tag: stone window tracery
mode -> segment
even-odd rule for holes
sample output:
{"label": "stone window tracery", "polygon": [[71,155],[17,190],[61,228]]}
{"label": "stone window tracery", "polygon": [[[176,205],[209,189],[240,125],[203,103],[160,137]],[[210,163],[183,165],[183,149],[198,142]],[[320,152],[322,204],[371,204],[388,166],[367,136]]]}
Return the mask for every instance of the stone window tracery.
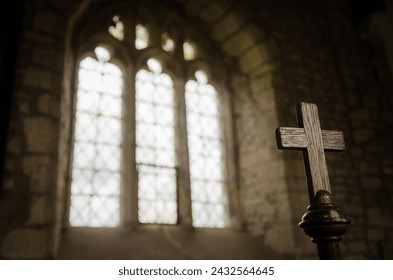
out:
{"label": "stone window tracery", "polygon": [[[113,24],[107,28],[107,35],[119,41],[108,47],[109,38],[102,46],[96,43],[95,52],[90,52],[80,61],[75,104],[74,138],[71,169],[69,220],[70,226],[113,227],[129,223],[154,224],[179,224],[188,223],[195,227],[228,227],[230,223],[229,215],[225,143],[221,100],[218,90],[211,84],[208,69],[192,62],[198,59],[197,46],[194,42],[173,37],[165,30],[158,32],[147,28],[145,24],[135,21],[135,26],[125,23],[125,16],[113,15]],[[134,49],[127,54],[129,59],[124,62],[117,49],[126,49],[126,36],[134,29]],[[177,64],[188,70],[186,75],[172,66]],[[178,45],[182,47],[180,51],[175,51]],[[160,52],[167,53],[170,57],[164,56]]]}

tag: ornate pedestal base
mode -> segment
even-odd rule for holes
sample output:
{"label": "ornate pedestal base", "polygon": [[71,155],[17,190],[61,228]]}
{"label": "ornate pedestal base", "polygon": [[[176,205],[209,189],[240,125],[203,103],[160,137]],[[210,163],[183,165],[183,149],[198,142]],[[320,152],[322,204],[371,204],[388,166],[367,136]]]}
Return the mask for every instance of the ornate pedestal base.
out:
{"label": "ornate pedestal base", "polygon": [[341,237],[346,231],[347,227],[350,223],[349,219],[345,217],[343,213],[339,210],[336,204],[332,203],[332,198],[330,193],[326,191],[318,191],[311,205],[307,208],[308,212],[303,215],[302,220],[299,225],[312,240],[317,245],[319,257],[321,259],[341,259],[339,243],[341,241]]}

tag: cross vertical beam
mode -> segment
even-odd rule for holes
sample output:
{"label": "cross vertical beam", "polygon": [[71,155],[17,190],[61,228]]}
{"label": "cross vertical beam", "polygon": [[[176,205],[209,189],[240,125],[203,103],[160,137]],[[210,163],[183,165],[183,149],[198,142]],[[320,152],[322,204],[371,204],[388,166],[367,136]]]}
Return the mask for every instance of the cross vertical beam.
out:
{"label": "cross vertical beam", "polygon": [[298,121],[300,128],[293,128],[281,127],[276,130],[276,135],[277,145],[279,149],[302,150],[307,181],[310,204],[299,225],[312,240],[317,246],[320,259],[341,259],[340,253],[339,244],[341,240],[341,235],[345,233],[346,229],[350,222],[332,201],[331,190],[325,156],[325,151],[344,151],[345,145],[343,133],[339,131],[329,131],[321,129],[316,105],[302,102],[298,104],[296,108]]}
{"label": "cross vertical beam", "polygon": [[331,192],[330,187],[323,144],[322,135],[317,108],[315,104],[299,103],[297,106],[297,112],[298,122],[301,127],[304,127],[306,138],[306,149],[303,150],[303,158],[306,172],[309,183],[309,191],[311,191],[312,199],[319,190],[325,190]]}

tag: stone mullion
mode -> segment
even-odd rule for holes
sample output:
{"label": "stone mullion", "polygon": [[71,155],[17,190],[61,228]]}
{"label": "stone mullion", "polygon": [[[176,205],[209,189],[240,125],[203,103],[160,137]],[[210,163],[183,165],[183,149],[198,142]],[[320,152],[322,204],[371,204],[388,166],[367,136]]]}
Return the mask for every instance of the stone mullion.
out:
{"label": "stone mullion", "polygon": [[122,166],[122,182],[121,205],[121,219],[123,225],[133,225],[137,223],[138,201],[137,192],[138,194],[137,188],[135,154],[135,76],[135,72],[132,66],[128,65],[125,71],[123,80],[124,84],[123,99],[123,140],[122,151],[123,155]]}
{"label": "stone mullion", "polygon": [[192,227],[192,218],[191,195],[189,161],[186,118],[185,89],[185,79],[178,79],[175,83],[174,87],[176,99],[177,125],[176,137],[177,163],[177,188],[178,198],[178,222],[183,226],[188,227]]}

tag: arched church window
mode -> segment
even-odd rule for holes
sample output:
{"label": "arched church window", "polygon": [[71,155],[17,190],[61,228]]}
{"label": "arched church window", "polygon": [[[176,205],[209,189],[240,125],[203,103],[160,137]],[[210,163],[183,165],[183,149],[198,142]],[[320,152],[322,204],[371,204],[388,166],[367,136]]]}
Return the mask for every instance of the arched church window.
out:
{"label": "arched church window", "polygon": [[199,54],[197,40],[185,40],[181,38],[193,38],[186,34],[173,34],[168,30],[145,19],[139,20],[136,12],[108,15],[111,22],[110,26],[92,25],[87,43],[84,38],[79,41],[84,46],[77,50],[80,58],[75,96],[74,137],[72,149],[69,215],[70,226],[105,227],[115,227],[127,224],[181,224],[197,227],[227,227],[231,224],[229,209],[227,157],[222,92],[212,83],[214,79],[207,65]]}
{"label": "arched church window", "polygon": [[74,226],[119,226],[120,180],[120,170],[122,138],[118,136],[122,133],[121,121],[122,115],[122,73],[117,66],[109,62],[110,54],[108,50],[102,47],[96,47],[95,55],[85,57],[80,63],[79,68],[75,120],[72,175],[70,218],[70,224]]}
{"label": "arched church window", "polygon": [[147,61],[148,69],[143,69],[138,72],[136,76],[136,159],[138,175],[138,218],[140,223],[158,223],[175,224],[177,221],[177,200],[176,177],[176,161],[175,136],[175,115],[173,82],[169,75],[162,72],[162,68],[160,62],[152,58]]}
{"label": "arched church window", "polygon": [[203,71],[199,70],[195,74],[196,80],[189,80],[186,84],[186,109],[189,155],[191,190],[193,221],[193,225],[197,227],[203,226],[220,227],[227,225],[227,196],[225,188],[225,179],[223,174],[224,170],[222,155],[223,144],[222,139],[221,119],[220,115],[218,94],[215,88],[208,83],[208,79],[206,75]]}

